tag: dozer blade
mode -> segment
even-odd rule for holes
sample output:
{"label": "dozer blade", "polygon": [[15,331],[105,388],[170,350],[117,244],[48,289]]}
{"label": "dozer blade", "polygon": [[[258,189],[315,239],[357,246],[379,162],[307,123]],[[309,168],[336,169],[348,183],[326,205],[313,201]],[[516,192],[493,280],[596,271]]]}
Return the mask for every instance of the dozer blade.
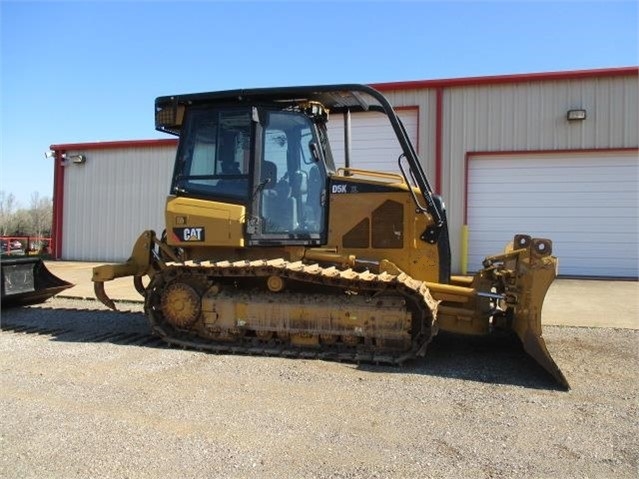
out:
{"label": "dozer blade", "polygon": [[548,260],[544,262],[534,258],[523,262],[521,269],[529,269],[522,277],[523,282],[518,299],[518,304],[515,308],[514,315],[513,328],[522,342],[525,351],[555,378],[560,385],[567,389],[571,388],[564,375],[550,355],[542,335],[542,307],[545,296],[556,275],[556,260],[552,261],[548,256]]}
{"label": "dozer blade", "polygon": [[529,329],[525,334],[523,338],[520,336],[525,351],[532,357],[547,371],[551,374],[560,385],[567,390],[570,390],[570,385],[562,372],[551,356],[541,335],[536,335]]}
{"label": "dozer blade", "polygon": [[[501,256],[505,269],[508,273],[505,278],[516,278],[515,287],[506,287],[506,301],[510,303],[512,308],[512,328],[521,340],[525,351],[553,376],[560,385],[566,389],[570,389],[569,383],[549,353],[542,335],[542,307],[545,296],[557,273],[557,260],[552,254],[552,241],[545,239],[534,239],[526,235],[516,235],[512,249]],[[484,264],[491,263],[498,257],[487,258]]]}
{"label": "dozer blade", "polygon": [[26,257],[22,258],[1,259],[1,304],[2,308],[19,306],[40,303],[74,285],[59,278],[49,271],[41,258],[33,258]]}

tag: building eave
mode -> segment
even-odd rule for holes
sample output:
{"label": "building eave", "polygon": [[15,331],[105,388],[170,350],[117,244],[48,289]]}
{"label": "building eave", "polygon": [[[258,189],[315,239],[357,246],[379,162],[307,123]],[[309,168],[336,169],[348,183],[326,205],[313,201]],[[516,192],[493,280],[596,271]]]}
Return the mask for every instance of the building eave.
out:
{"label": "building eave", "polygon": [[541,81],[575,80],[579,79],[633,76],[639,76],[639,66],[627,67],[581,70],[534,73],[489,76],[454,78],[446,79],[423,80],[377,83],[371,85],[379,91],[394,91],[437,88],[444,88],[470,86],[491,85],[525,83]]}
{"label": "building eave", "polygon": [[60,151],[64,152],[68,151],[89,150],[99,150],[114,149],[137,148],[160,147],[173,147],[177,146],[177,139],[171,138],[165,139],[133,140],[111,141],[106,141],[79,143],[54,144],[49,147],[51,151]]}

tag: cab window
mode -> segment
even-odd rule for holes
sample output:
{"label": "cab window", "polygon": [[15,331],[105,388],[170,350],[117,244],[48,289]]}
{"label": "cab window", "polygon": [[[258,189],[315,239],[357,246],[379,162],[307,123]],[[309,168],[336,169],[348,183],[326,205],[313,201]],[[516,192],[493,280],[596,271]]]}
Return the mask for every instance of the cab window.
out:
{"label": "cab window", "polygon": [[174,192],[210,197],[217,196],[244,199],[248,196],[249,163],[251,146],[251,119],[249,111],[245,108],[228,110],[210,109],[197,109],[190,112],[186,141],[180,145],[179,160],[176,165]]}

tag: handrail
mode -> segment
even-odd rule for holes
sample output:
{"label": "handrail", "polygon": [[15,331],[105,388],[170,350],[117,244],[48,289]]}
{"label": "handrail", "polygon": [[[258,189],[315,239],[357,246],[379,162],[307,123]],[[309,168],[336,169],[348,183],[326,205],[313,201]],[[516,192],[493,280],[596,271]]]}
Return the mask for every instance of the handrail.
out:
{"label": "handrail", "polygon": [[410,183],[408,177],[401,160],[401,159],[406,157],[402,154],[398,159],[398,165],[401,172],[403,176],[403,181],[409,186],[409,190],[413,199],[417,212],[428,213],[428,209],[427,206],[423,206],[417,197],[414,190],[416,188],[415,183],[416,182],[411,169],[411,175],[413,178],[413,183]]}
{"label": "handrail", "polygon": [[349,168],[341,167],[337,169],[338,174],[340,173],[344,176],[349,176],[349,174],[358,174],[362,176],[377,178],[381,178],[400,181],[402,183],[406,183],[402,175],[396,173],[375,171],[363,169],[353,168]]}

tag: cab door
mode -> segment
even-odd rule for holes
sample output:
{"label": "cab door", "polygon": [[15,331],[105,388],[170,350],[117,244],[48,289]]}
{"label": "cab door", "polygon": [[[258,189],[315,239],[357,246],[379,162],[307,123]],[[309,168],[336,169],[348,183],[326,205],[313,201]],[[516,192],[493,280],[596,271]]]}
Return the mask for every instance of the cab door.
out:
{"label": "cab door", "polygon": [[184,128],[180,138],[171,191],[166,207],[166,227],[168,244],[175,246],[203,247],[212,246],[245,246],[244,227],[246,212],[250,203],[252,142],[254,127],[251,109],[247,107],[222,107],[202,106],[189,109],[186,115]]}
{"label": "cab door", "polygon": [[326,235],[326,171],[318,152],[315,125],[304,113],[292,111],[266,110],[259,116],[263,119],[260,130],[256,137],[255,197],[253,203],[253,224],[248,225],[251,244],[307,245],[317,245],[325,243]]}

